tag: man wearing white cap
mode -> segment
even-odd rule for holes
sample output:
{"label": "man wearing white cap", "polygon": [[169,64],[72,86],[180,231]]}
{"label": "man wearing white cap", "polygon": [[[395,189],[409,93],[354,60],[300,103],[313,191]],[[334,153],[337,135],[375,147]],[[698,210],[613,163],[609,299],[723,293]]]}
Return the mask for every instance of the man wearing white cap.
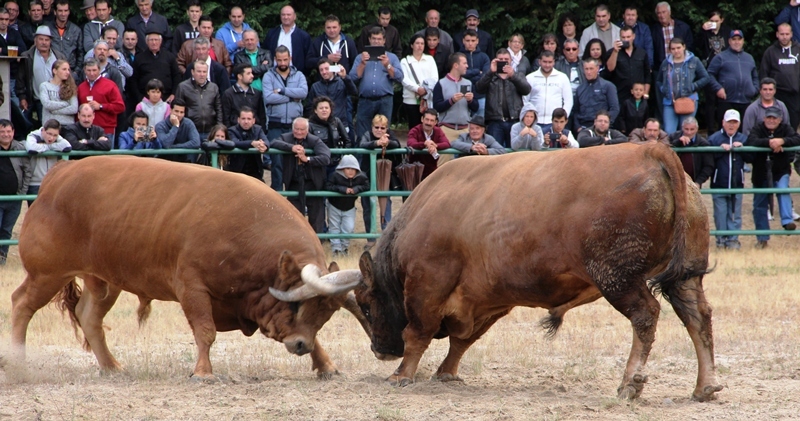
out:
{"label": "man wearing white cap", "polygon": [[[721,146],[727,153],[714,153],[714,158],[716,170],[711,182],[711,188],[743,188],[743,174],[742,170],[744,162],[741,154],[733,150],[742,146],[748,138],[738,131],[741,119],[738,111],[729,108],[724,115],[721,130],[709,136],[708,140],[711,146]],[[712,194],[715,226],[716,230],[741,230],[741,216],[742,194]],[[725,249],[738,250],[741,246],[737,235],[716,235],[716,245],[718,249]]]}
{"label": "man wearing white cap", "polygon": [[36,111],[38,118],[41,118],[42,107],[39,97],[37,88],[41,83],[52,80],[52,65],[59,59],[65,59],[64,54],[51,48],[51,40],[52,36],[49,28],[43,25],[38,27],[34,35],[34,46],[20,55],[24,59],[20,61],[19,72],[15,89],[20,102],[20,108],[25,111],[26,116],[30,120],[32,112]]}

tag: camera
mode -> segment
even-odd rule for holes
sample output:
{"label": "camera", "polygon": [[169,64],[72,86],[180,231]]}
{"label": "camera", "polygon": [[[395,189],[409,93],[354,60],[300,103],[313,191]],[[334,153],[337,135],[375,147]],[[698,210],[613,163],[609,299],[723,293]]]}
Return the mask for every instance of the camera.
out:
{"label": "camera", "polygon": [[553,142],[559,141],[561,135],[560,133],[552,132],[549,134],[550,141]]}
{"label": "camera", "polygon": [[503,70],[509,63],[506,61],[498,61],[496,62],[497,72],[503,72]]}
{"label": "camera", "polygon": [[622,41],[622,49],[626,49],[630,47],[630,41]]}

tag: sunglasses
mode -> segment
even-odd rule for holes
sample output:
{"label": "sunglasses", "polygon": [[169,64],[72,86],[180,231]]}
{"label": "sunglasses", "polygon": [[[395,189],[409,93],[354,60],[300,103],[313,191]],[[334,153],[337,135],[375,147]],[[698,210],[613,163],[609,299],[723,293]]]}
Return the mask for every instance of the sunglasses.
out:
{"label": "sunglasses", "polygon": [[385,130],[388,128],[384,126],[373,126],[373,129],[381,130]]}
{"label": "sunglasses", "polygon": [[564,48],[564,51],[576,51],[579,49],[577,48]]}

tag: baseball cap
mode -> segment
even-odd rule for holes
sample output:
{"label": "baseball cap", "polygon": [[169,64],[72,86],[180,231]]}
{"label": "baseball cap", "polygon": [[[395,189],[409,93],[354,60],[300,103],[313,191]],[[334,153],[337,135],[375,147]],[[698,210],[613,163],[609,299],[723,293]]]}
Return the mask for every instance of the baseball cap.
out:
{"label": "baseball cap", "polygon": [[766,109],[765,113],[765,117],[773,117],[782,118],[783,116],[781,111],[778,107],[772,106]]}
{"label": "baseball cap", "polygon": [[743,32],[739,29],[735,29],[730,32],[729,38],[738,37],[744,38]]}
{"label": "baseball cap", "polygon": [[734,120],[737,121],[741,121],[740,118],[740,114],[737,110],[731,109],[730,109],[725,112],[724,116],[723,121],[730,121]]}
{"label": "baseball cap", "polygon": [[469,9],[466,13],[465,19],[466,18],[468,18],[472,16],[476,18],[479,18],[479,15],[476,9]]}

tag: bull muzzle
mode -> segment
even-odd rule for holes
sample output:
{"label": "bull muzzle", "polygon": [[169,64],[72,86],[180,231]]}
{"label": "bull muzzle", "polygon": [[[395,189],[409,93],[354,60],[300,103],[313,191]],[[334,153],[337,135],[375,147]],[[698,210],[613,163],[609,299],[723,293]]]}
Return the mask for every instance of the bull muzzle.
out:
{"label": "bull muzzle", "polygon": [[362,276],[360,270],[345,270],[334,272],[321,277],[322,273],[320,268],[312,264],[307,264],[301,272],[302,286],[288,291],[281,291],[271,287],[269,288],[270,294],[279,300],[287,302],[296,302],[306,300],[318,296],[333,296],[343,294],[356,288],[362,281]]}
{"label": "bull muzzle", "polygon": [[313,350],[314,342],[299,338],[293,339],[288,339],[283,342],[288,352],[300,356],[307,354]]}

